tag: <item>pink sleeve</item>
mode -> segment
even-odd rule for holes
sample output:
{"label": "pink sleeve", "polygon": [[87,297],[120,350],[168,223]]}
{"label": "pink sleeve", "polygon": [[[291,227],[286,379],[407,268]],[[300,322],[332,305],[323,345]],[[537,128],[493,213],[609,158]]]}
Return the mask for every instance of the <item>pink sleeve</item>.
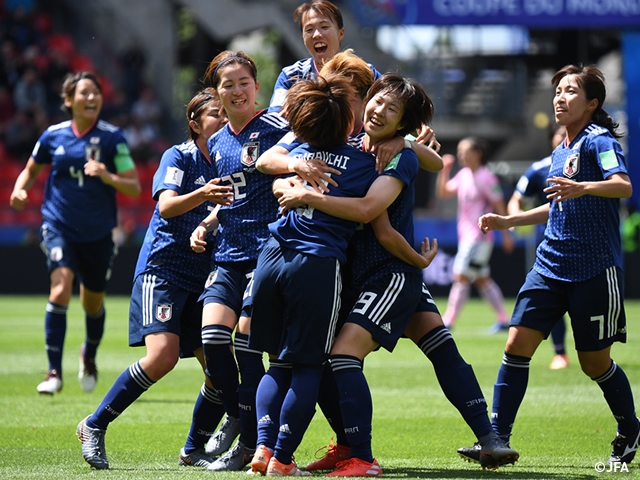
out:
{"label": "pink sleeve", "polygon": [[487,200],[488,202],[492,204],[503,199],[503,195],[498,178],[486,167],[482,169],[482,173],[479,179],[478,185],[483,195]]}
{"label": "pink sleeve", "polygon": [[454,177],[449,180],[446,184],[446,188],[457,192],[458,188],[459,190],[462,169],[458,171]]}

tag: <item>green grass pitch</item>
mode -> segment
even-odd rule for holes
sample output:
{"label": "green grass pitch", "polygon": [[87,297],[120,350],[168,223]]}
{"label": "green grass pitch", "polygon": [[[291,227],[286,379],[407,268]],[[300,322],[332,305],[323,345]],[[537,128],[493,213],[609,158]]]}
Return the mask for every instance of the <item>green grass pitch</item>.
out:
{"label": "green grass pitch", "polygon": [[[107,327],[97,360],[100,376],[96,392],[84,394],[76,380],[80,345],[84,336],[83,314],[76,297],[69,310],[64,360],[64,391],[53,397],[38,396],[35,389],[46,373],[47,362],[43,344],[43,315],[46,299],[42,296],[0,296],[0,478],[5,479],[122,479],[245,478],[245,473],[216,473],[177,466],[177,456],[188,432],[193,404],[204,378],[195,359],[181,361],[173,372],[156,384],[111,425],[105,438],[111,470],[93,471],[82,459],[75,429],[78,422],[94,410],[117,376],[145,353],[144,349],[127,347],[128,297],[107,297]],[[597,386],[580,372],[572,342],[569,338],[570,368],[552,372],[548,367],[553,355],[548,341],[543,344],[532,361],[529,387],[516,423],[511,445],[522,453],[519,463],[493,471],[482,471],[477,465],[465,463],[456,455],[456,448],[473,444],[473,434],[442,394],[430,363],[410,341],[402,340],[394,353],[376,352],[368,357],[364,366],[374,399],[373,450],[387,478],[464,479],[563,479],[640,478],[640,467],[630,463],[628,473],[596,473],[595,463],[607,460],[616,426]],[[467,304],[453,333],[463,357],[472,365],[490,405],[493,384],[502,356],[506,333],[489,336],[484,333],[494,319],[487,304],[474,299]],[[630,300],[627,305],[629,336],[627,345],[615,344],[612,355],[630,378],[636,401],[640,401],[640,302]],[[312,460],[317,449],[328,443],[333,433],[318,412],[295,456],[301,466]],[[444,298],[437,303],[444,308]]]}

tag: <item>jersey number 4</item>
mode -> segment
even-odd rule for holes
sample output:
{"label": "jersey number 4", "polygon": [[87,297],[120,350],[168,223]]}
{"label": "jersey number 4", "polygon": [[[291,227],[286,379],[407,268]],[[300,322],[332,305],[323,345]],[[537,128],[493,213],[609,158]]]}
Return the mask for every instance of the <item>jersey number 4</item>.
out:
{"label": "jersey number 4", "polygon": [[83,187],[84,183],[84,177],[83,170],[80,170],[76,171],[76,170],[72,165],[69,169],[70,176],[73,178],[77,178],[79,187]]}

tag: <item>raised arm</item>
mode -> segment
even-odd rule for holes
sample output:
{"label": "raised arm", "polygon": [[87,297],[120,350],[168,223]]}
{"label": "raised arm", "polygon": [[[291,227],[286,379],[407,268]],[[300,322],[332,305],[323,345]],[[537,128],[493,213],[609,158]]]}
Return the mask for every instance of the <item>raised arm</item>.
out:
{"label": "raised arm", "polygon": [[439,198],[450,198],[456,195],[456,190],[449,187],[447,185],[450,179],[451,171],[455,162],[455,156],[447,154],[442,157],[443,163],[443,168],[439,172],[436,181],[436,193]]}

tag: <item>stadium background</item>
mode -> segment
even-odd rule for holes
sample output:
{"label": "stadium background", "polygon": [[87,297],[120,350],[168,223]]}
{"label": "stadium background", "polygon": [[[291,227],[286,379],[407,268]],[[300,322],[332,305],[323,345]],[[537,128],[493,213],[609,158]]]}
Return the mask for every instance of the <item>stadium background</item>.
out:
{"label": "stadium background", "polygon": [[[275,79],[282,67],[308,55],[291,14],[302,0],[90,0],[0,0],[0,262],[4,267],[0,282],[0,293],[47,293],[48,285],[44,258],[38,247],[39,210],[46,171],[30,192],[30,207],[20,213],[9,208],[9,197],[14,183],[43,128],[64,119],[58,95],[63,77],[70,71],[89,69],[98,72],[104,84],[105,102],[102,117],[123,129],[133,151],[143,190],[138,200],[119,195],[120,223],[116,236],[120,249],[109,291],[128,295],[139,245],[154,206],[150,193],[152,177],[163,150],[185,138],[184,108],[209,61],[220,51],[229,48],[244,50],[258,62],[261,85],[260,105],[267,105]],[[336,0],[344,15],[346,34],[342,46],[351,48],[381,71],[396,71],[420,80],[433,98],[437,113],[433,124],[444,153],[454,153],[458,140],[467,135],[480,135],[491,142],[490,167],[499,175],[506,196],[510,195],[517,178],[531,162],[548,155],[546,126],[552,120],[550,79],[553,72],[568,63],[596,64],[606,74],[608,93],[606,109],[621,124],[631,177],[637,186],[632,199],[623,205],[627,297],[640,298],[639,211],[640,173],[636,167],[640,154],[640,9],[632,2],[576,2],[572,0],[516,0],[502,3],[437,0]],[[434,195],[435,175],[420,171],[415,210],[416,238],[438,237],[443,251],[424,275],[435,295],[446,294],[450,281],[451,254],[455,252],[455,201],[438,201]],[[530,263],[532,230],[521,230],[516,253],[506,257],[497,247],[492,260],[493,275],[507,296],[515,296]],[[506,47],[496,48],[485,25],[513,25],[505,30],[512,37]],[[431,29],[432,40],[408,35],[427,22],[438,27]],[[411,55],[399,55],[394,42],[410,43]],[[474,48],[463,48],[456,39],[469,37]],[[458,25],[475,25],[462,30]]]}

